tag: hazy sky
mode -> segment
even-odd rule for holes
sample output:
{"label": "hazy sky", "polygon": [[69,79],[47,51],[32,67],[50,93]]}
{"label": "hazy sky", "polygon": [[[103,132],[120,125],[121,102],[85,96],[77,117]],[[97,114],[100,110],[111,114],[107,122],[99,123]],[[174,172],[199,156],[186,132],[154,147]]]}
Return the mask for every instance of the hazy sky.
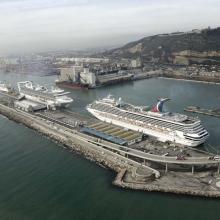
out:
{"label": "hazy sky", "polygon": [[220,0],[122,0],[0,0],[0,54],[66,49],[81,49],[119,45],[148,35],[167,32],[189,30],[196,28],[203,28],[209,26],[213,27],[220,26]]}

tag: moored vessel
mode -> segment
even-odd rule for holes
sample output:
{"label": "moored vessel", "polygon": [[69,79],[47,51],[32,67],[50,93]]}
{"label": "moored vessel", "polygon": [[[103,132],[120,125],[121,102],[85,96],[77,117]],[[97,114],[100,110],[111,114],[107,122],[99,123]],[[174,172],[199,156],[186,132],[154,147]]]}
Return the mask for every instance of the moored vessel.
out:
{"label": "moored vessel", "polygon": [[34,101],[44,104],[51,108],[63,107],[65,108],[69,106],[73,101],[73,99],[67,96],[70,93],[68,92],[64,92],[64,90],[57,89],[53,88],[50,90],[49,91],[46,87],[38,85],[35,86],[32,81],[27,81],[23,82],[17,82],[19,93],[24,96],[28,99]]}
{"label": "moored vessel", "polygon": [[120,126],[129,129],[144,133],[144,134],[155,137],[158,140],[164,142],[171,142],[176,144],[194,147],[204,143],[209,136],[208,132],[204,128],[201,124],[200,120],[196,118],[189,117],[185,115],[177,113],[169,112],[163,112],[163,103],[170,99],[159,99],[156,105],[152,108],[141,106],[135,106],[131,104],[123,102],[120,97],[117,101],[113,96],[109,95],[108,97],[95,101],[87,106],[87,110],[93,115],[100,120]]}

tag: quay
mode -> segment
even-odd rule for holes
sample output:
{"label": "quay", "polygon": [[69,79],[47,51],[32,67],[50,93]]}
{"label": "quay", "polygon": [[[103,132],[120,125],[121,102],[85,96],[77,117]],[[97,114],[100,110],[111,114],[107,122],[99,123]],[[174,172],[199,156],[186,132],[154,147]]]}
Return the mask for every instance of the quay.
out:
{"label": "quay", "polygon": [[[10,119],[23,124],[28,127],[37,131],[45,136],[49,137],[53,140],[66,146],[72,151],[78,152],[87,158],[107,167],[115,171],[117,174],[114,184],[120,187],[148,191],[155,191],[209,197],[220,197],[220,174],[220,160],[212,154],[187,148],[164,145],[164,143],[155,143],[147,139],[132,145],[124,145],[116,144],[81,131],[82,125],[90,126],[97,125],[97,120],[77,113],[66,111],[45,111],[33,113],[28,113],[21,110],[9,107],[0,103],[0,113]],[[185,153],[186,156],[181,160],[177,157],[179,153]],[[112,131],[117,129],[109,128]]]}
{"label": "quay", "polygon": [[211,110],[209,109],[205,109],[195,106],[191,106],[184,108],[184,111],[195,113],[206,115],[217,117],[220,117],[220,109]]}

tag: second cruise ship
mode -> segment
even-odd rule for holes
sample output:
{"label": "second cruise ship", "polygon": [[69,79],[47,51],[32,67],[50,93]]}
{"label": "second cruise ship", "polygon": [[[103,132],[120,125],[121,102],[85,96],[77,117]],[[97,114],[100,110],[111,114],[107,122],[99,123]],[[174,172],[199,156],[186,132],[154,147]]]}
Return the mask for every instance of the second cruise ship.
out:
{"label": "second cruise ship", "polygon": [[46,87],[38,85],[35,86],[31,81],[27,81],[23,82],[17,82],[19,93],[24,96],[28,99],[39,103],[44,104],[50,108],[56,109],[58,107],[62,107],[67,108],[73,101],[73,99],[67,96],[68,92],[64,92],[64,90],[60,90],[62,89],[52,87],[49,91]]}
{"label": "second cruise ship", "polygon": [[141,106],[135,106],[128,103],[122,102],[121,97],[117,100],[112,96],[110,95],[105,98],[95,101],[87,106],[87,110],[93,115],[100,120],[120,126],[129,129],[141,132],[147,135],[155,137],[158,140],[164,142],[170,142],[182,145],[187,146],[195,147],[205,142],[209,135],[202,125],[200,120],[196,118],[192,118],[182,114],[169,112],[163,112],[163,103],[170,99],[159,99],[156,105],[150,110],[145,107]]}

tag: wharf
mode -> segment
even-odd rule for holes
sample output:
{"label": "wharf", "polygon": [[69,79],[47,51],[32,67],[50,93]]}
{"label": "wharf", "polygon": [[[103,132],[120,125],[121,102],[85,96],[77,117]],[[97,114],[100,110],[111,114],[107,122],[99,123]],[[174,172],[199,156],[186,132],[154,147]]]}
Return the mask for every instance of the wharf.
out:
{"label": "wharf", "polygon": [[[106,141],[80,132],[80,127],[78,123],[74,123],[84,120],[87,123],[96,123],[95,119],[88,117],[88,118],[76,113],[58,111],[54,112],[29,113],[8,107],[4,105],[0,104],[0,113],[10,119],[23,124],[30,128],[35,130],[44,135],[49,137],[53,140],[62,144],[72,151],[78,152],[87,158],[105,166],[119,173],[114,184],[121,187],[141,190],[152,191],[169,192],[179,194],[184,194],[209,197],[216,197],[220,198],[220,181],[219,168],[220,160],[209,159],[214,155],[203,152],[181,148],[178,152],[183,152],[183,150],[187,150],[187,153],[192,152],[190,156],[186,155],[186,160],[178,160],[173,152],[179,150],[174,146],[172,151],[172,146],[166,147],[161,144],[161,149],[157,150],[159,146],[155,147],[152,142],[147,141],[130,146],[123,146]],[[179,169],[177,166],[186,168],[184,170]],[[167,149],[170,154],[165,153]]]}
{"label": "wharf", "polygon": [[206,115],[212,116],[215,117],[220,117],[220,109],[211,110],[209,109],[205,109],[195,106],[190,106],[186,108],[185,107],[184,111],[195,113]]}
{"label": "wharf", "polygon": [[160,71],[148,71],[146,72],[142,72],[134,73],[133,81],[134,79],[134,81],[137,80],[141,80],[145,79],[156,78],[162,76],[162,72]]}

